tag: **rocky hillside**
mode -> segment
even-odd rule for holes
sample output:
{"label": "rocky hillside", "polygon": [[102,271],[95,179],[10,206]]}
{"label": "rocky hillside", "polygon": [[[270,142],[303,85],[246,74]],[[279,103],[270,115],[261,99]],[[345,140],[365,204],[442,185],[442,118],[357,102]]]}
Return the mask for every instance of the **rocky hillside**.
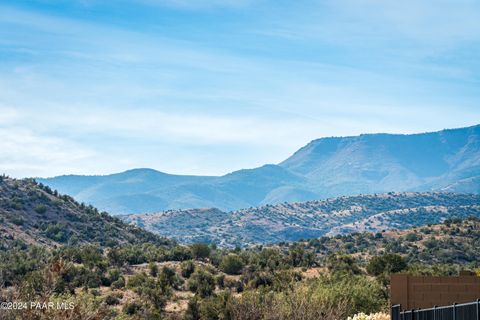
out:
{"label": "rocky hillside", "polygon": [[368,262],[370,258],[388,253],[394,253],[402,256],[411,263],[420,263],[436,267],[443,264],[456,265],[478,265],[478,257],[480,253],[480,219],[476,217],[470,217],[466,219],[446,219],[443,223],[400,230],[387,231],[375,233],[365,232],[323,237],[297,243],[284,243],[279,246],[286,252],[291,247],[300,244],[306,250],[313,250],[318,257],[326,257],[332,254],[341,253],[351,255],[359,261]]}
{"label": "rocky hillside", "polygon": [[454,217],[480,216],[480,195],[444,193],[390,193],[381,194],[334,198],[327,200],[277,204],[226,212],[216,209],[171,210],[152,214],[138,214],[123,216],[122,220],[177,240],[184,243],[211,242],[227,247],[274,243],[284,241],[294,241],[300,239],[315,238],[327,235],[343,234],[366,231],[376,232],[384,230],[403,229],[435,223]]}
{"label": "rocky hillside", "polygon": [[0,181],[0,248],[6,248],[15,244],[34,244],[52,246],[63,244],[80,244],[95,243],[104,246],[111,246],[119,244],[148,242],[160,244],[168,244],[169,242],[159,236],[127,224],[116,218],[110,216],[106,213],[99,213],[97,209],[78,203],[69,196],[62,195],[29,179],[19,180],[1,176]]}
{"label": "rocky hillside", "polygon": [[268,204],[314,200],[340,196],[392,192],[415,191],[419,192],[438,191],[469,193],[480,193],[480,125],[472,127],[409,135],[391,134],[367,134],[358,136],[325,138],[314,140],[278,165],[267,165],[257,168],[237,171],[220,177],[171,175],[150,169],[137,169],[105,176],[64,176],[37,180],[55,189],[114,214],[121,214],[162,211],[170,209],[203,208],[214,207],[226,211]]}

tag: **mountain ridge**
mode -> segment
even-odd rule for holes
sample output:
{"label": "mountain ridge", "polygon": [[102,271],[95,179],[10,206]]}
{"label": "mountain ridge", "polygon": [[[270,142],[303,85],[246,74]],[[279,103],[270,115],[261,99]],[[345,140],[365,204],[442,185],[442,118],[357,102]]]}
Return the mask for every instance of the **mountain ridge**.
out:
{"label": "mountain ridge", "polygon": [[222,176],[173,175],[152,169],[145,168],[133,169],[120,173],[102,176],[86,176],[70,175],[36,180],[75,198],[115,214],[124,214],[204,207],[214,207],[228,211],[268,204],[296,201],[305,201],[339,196],[390,192],[395,191],[442,191],[472,193],[480,193],[480,124],[470,127],[415,134],[393,134],[381,133],[344,137],[331,137],[315,139],[278,164],[269,164],[255,168],[238,170]]}

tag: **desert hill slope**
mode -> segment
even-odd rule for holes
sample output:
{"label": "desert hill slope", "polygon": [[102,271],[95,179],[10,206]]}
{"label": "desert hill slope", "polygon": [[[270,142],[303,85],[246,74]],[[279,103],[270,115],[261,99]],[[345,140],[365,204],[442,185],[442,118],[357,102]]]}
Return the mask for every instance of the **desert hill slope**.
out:
{"label": "desert hill slope", "polygon": [[61,195],[47,187],[42,186],[30,179],[19,180],[0,176],[0,248],[7,248],[13,245],[23,244],[32,245],[44,245],[49,247],[68,244],[97,244],[103,246],[111,246],[130,243],[131,244],[148,242],[159,244],[170,244],[166,239],[141,229],[124,223],[120,220],[105,213],[101,213],[95,208],[78,203],[69,196]]}
{"label": "desert hill slope", "polygon": [[346,234],[358,232],[378,232],[383,230],[404,229],[441,222],[449,218],[463,218],[471,216],[480,217],[480,195],[444,193],[409,193],[392,193],[334,198],[320,201],[314,201],[268,205],[228,212],[217,209],[199,209],[173,210],[149,214],[134,214],[121,217],[125,221],[185,243],[204,242],[212,242],[225,247],[243,246],[274,243],[319,237],[327,235]]}

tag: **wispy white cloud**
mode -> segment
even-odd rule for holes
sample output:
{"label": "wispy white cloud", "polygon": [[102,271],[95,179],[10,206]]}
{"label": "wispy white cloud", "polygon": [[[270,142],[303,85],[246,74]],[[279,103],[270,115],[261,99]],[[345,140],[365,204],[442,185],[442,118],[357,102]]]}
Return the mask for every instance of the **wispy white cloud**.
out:
{"label": "wispy white cloud", "polygon": [[[53,172],[65,172],[71,170],[72,165],[80,162],[88,158],[94,157],[95,153],[87,147],[57,136],[49,136],[36,133],[28,128],[20,126],[12,126],[4,123],[0,125],[0,170],[14,176],[30,176],[47,175]],[[5,111],[1,108],[0,111]]]}
{"label": "wispy white cloud", "polygon": [[[265,0],[119,0],[116,2],[126,4],[130,6],[137,6],[142,5],[152,7],[167,7],[185,10],[211,9],[214,8],[232,8],[236,9],[245,7],[256,3],[265,2]],[[72,0],[83,7],[94,7],[103,3],[105,1],[99,0]]]}
{"label": "wispy white cloud", "polygon": [[261,0],[140,0],[134,2],[150,5],[157,5],[174,7],[184,9],[202,9],[219,7],[222,8],[238,8],[245,7],[253,3],[263,1]]}
{"label": "wispy white cloud", "polygon": [[[148,166],[175,173],[219,174],[245,167],[280,161],[309,141],[322,136],[359,134],[365,132],[415,132],[467,125],[480,117],[476,67],[456,56],[453,63],[433,62],[432,57],[444,57],[446,48],[476,41],[476,12],[466,12],[474,3],[462,0],[457,9],[449,2],[439,9],[426,4],[368,1],[297,1],[283,8],[272,3],[259,13],[253,10],[246,26],[241,23],[229,31],[211,28],[206,37],[196,33],[198,25],[177,26],[190,30],[194,36],[181,39],[157,26],[137,30],[99,20],[91,21],[11,7],[0,6],[0,53],[9,59],[0,62],[0,167],[17,176],[48,175],[67,173],[108,173],[133,167]],[[256,1],[152,1],[148,10],[161,10],[164,5],[182,8],[244,8],[260,3]],[[452,16],[466,18],[451,30],[439,24],[441,19],[451,22],[447,10],[452,10]],[[96,6],[94,0],[83,5]],[[219,33],[229,37],[216,38]]]}
{"label": "wispy white cloud", "polygon": [[371,0],[359,2],[351,0],[332,1],[336,9],[344,13],[346,17],[356,19],[359,25],[369,26],[379,33],[393,31],[404,35],[409,38],[424,42],[428,44],[470,41],[480,39],[480,5],[477,1],[465,0],[455,1],[451,0],[431,1],[418,1],[410,0],[401,2],[392,0]]}
{"label": "wispy white cloud", "polygon": [[279,11],[279,15],[265,21],[264,28],[256,28],[255,32],[294,40],[319,41],[329,44],[337,45],[344,48],[359,49],[364,49],[370,48],[391,54],[395,53],[407,55],[410,51],[410,57],[416,57],[420,53],[424,53],[421,57],[438,53],[466,43],[477,42],[480,38],[480,5],[478,1],[466,0],[417,1],[413,0],[400,1],[390,0],[367,0],[363,1],[349,0],[322,0],[304,2],[289,6],[290,11]]}
{"label": "wispy white cloud", "polygon": [[11,123],[19,119],[19,115],[17,111],[15,109],[11,108],[1,108],[0,106],[0,125],[6,125]]}

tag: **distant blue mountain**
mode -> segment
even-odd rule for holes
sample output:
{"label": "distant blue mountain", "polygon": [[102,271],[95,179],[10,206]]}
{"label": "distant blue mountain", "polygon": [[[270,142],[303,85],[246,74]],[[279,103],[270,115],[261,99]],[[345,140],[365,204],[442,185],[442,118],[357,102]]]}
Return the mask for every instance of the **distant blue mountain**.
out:
{"label": "distant blue mountain", "polygon": [[480,193],[480,125],[472,127],[409,135],[383,134],[365,134],[360,136],[323,138],[311,142],[278,165],[266,165],[258,168],[241,170],[219,177],[171,175],[150,169],[135,169],[116,174],[101,176],[86,176],[70,175],[36,180],[61,192],[114,214],[149,212],[177,209],[215,207],[225,211],[267,204],[312,200],[338,196],[389,192],[394,191],[442,191],[472,193]]}

